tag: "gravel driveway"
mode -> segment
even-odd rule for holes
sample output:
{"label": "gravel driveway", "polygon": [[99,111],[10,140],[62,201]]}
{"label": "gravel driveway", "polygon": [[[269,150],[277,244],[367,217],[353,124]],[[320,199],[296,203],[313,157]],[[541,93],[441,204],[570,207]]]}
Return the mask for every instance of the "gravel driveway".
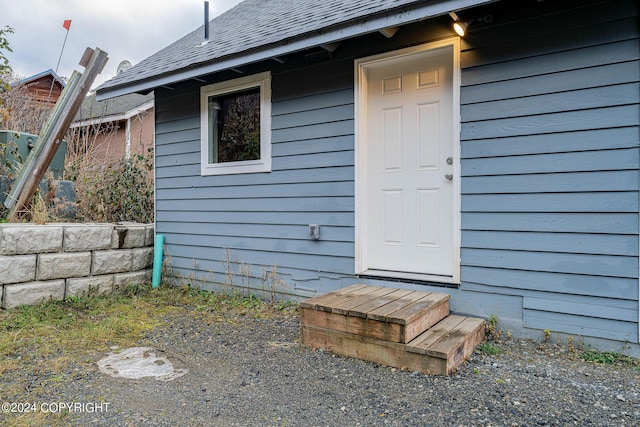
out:
{"label": "gravel driveway", "polygon": [[[47,389],[37,397],[37,401],[108,402],[108,411],[71,413],[62,422],[80,426],[444,426],[635,426],[640,425],[640,374],[637,367],[592,364],[570,358],[566,349],[523,340],[506,340],[498,345],[505,351],[496,357],[477,352],[451,377],[438,377],[409,372],[309,349],[299,344],[299,320],[291,315],[267,319],[254,319],[237,315],[221,321],[199,320],[186,316],[172,318],[168,326],[148,334],[141,344],[152,348],[172,362],[176,369],[188,369],[188,373],[169,382],[148,378],[133,380],[107,376],[97,369],[69,365],[56,387]],[[37,373],[20,373],[32,377],[33,384],[38,382]],[[96,361],[106,354],[95,354]]]}

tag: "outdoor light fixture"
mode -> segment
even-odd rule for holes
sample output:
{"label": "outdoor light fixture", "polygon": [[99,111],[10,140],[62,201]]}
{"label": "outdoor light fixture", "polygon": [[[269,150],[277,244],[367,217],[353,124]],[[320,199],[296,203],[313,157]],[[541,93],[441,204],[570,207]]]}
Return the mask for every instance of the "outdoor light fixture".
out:
{"label": "outdoor light fixture", "polygon": [[461,37],[465,36],[469,23],[460,20],[460,19],[455,12],[450,12],[449,14],[453,20],[453,28],[456,33],[457,34]]}
{"label": "outdoor light fixture", "polygon": [[465,22],[459,21],[457,21],[453,23],[453,28],[456,33],[461,37],[465,36],[467,30],[468,24]]}
{"label": "outdoor light fixture", "polygon": [[485,24],[491,24],[493,21],[493,14],[487,14],[483,16],[477,16],[469,18],[465,20],[461,20],[459,16],[454,12],[449,12],[449,16],[452,18],[453,22],[452,26],[455,33],[462,37],[466,35],[468,28],[472,23]]}

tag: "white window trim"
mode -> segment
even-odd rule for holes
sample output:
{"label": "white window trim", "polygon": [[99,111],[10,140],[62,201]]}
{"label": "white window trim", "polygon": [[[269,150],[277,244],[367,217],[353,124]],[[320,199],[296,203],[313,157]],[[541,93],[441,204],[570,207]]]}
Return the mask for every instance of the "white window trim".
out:
{"label": "white window trim", "polygon": [[[200,96],[201,128],[201,176],[267,172],[271,172],[271,72],[266,72],[201,87]],[[259,160],[218,163],[209,163],[209,146],[208,139],[209,135],[208,102],[208,97],[257,87],[260,88],[260,156]]]}

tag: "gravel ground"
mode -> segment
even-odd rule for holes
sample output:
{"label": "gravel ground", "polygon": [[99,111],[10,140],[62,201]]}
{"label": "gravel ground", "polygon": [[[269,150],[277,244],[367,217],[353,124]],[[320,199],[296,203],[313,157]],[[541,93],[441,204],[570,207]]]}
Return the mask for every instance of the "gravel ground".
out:
{"label": "gravel ground", "polygon": [[[430,376],[391,368],[307,348],[299,344],[299,319],[291,315],[273,319],[254,319],[237,315],[222,322],[196,320],[188,316],[172,319],[170,325],[147,335],[141,344],[155,348],[157,354],[168,358],[177,369],[189,369],[187,374],[172,381],[160,381],[148,378],[133,380],[109,377],[90,365],[68,366],[55,387],[45,388],[37,397],[38,402],[109,402],[108,411],[75,413],[67,415],[63,422],[80,426],[464,426],[640,426],[640,373],[637,367],[590,364],[570,357],[566,349],[524,340],[505,340],[499,343],[504,352],[496,357],[477,352],[450,377]],[[36,372],[11,375],[31,376],[30,383],[43,381]],[[5,374],[0,382],[16,380]],[[96,355],[96,361],[105,355]]]}

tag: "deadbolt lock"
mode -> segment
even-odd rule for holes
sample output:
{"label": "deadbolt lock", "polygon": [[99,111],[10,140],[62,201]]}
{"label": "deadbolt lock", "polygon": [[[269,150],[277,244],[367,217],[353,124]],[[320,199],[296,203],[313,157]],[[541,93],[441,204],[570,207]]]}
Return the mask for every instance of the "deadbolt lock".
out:
{"label": "deadbolt lock", "polygon": [[446,160],[446,162],[448,165],[452,165],[453,163],[453,157],[448,157]]}

